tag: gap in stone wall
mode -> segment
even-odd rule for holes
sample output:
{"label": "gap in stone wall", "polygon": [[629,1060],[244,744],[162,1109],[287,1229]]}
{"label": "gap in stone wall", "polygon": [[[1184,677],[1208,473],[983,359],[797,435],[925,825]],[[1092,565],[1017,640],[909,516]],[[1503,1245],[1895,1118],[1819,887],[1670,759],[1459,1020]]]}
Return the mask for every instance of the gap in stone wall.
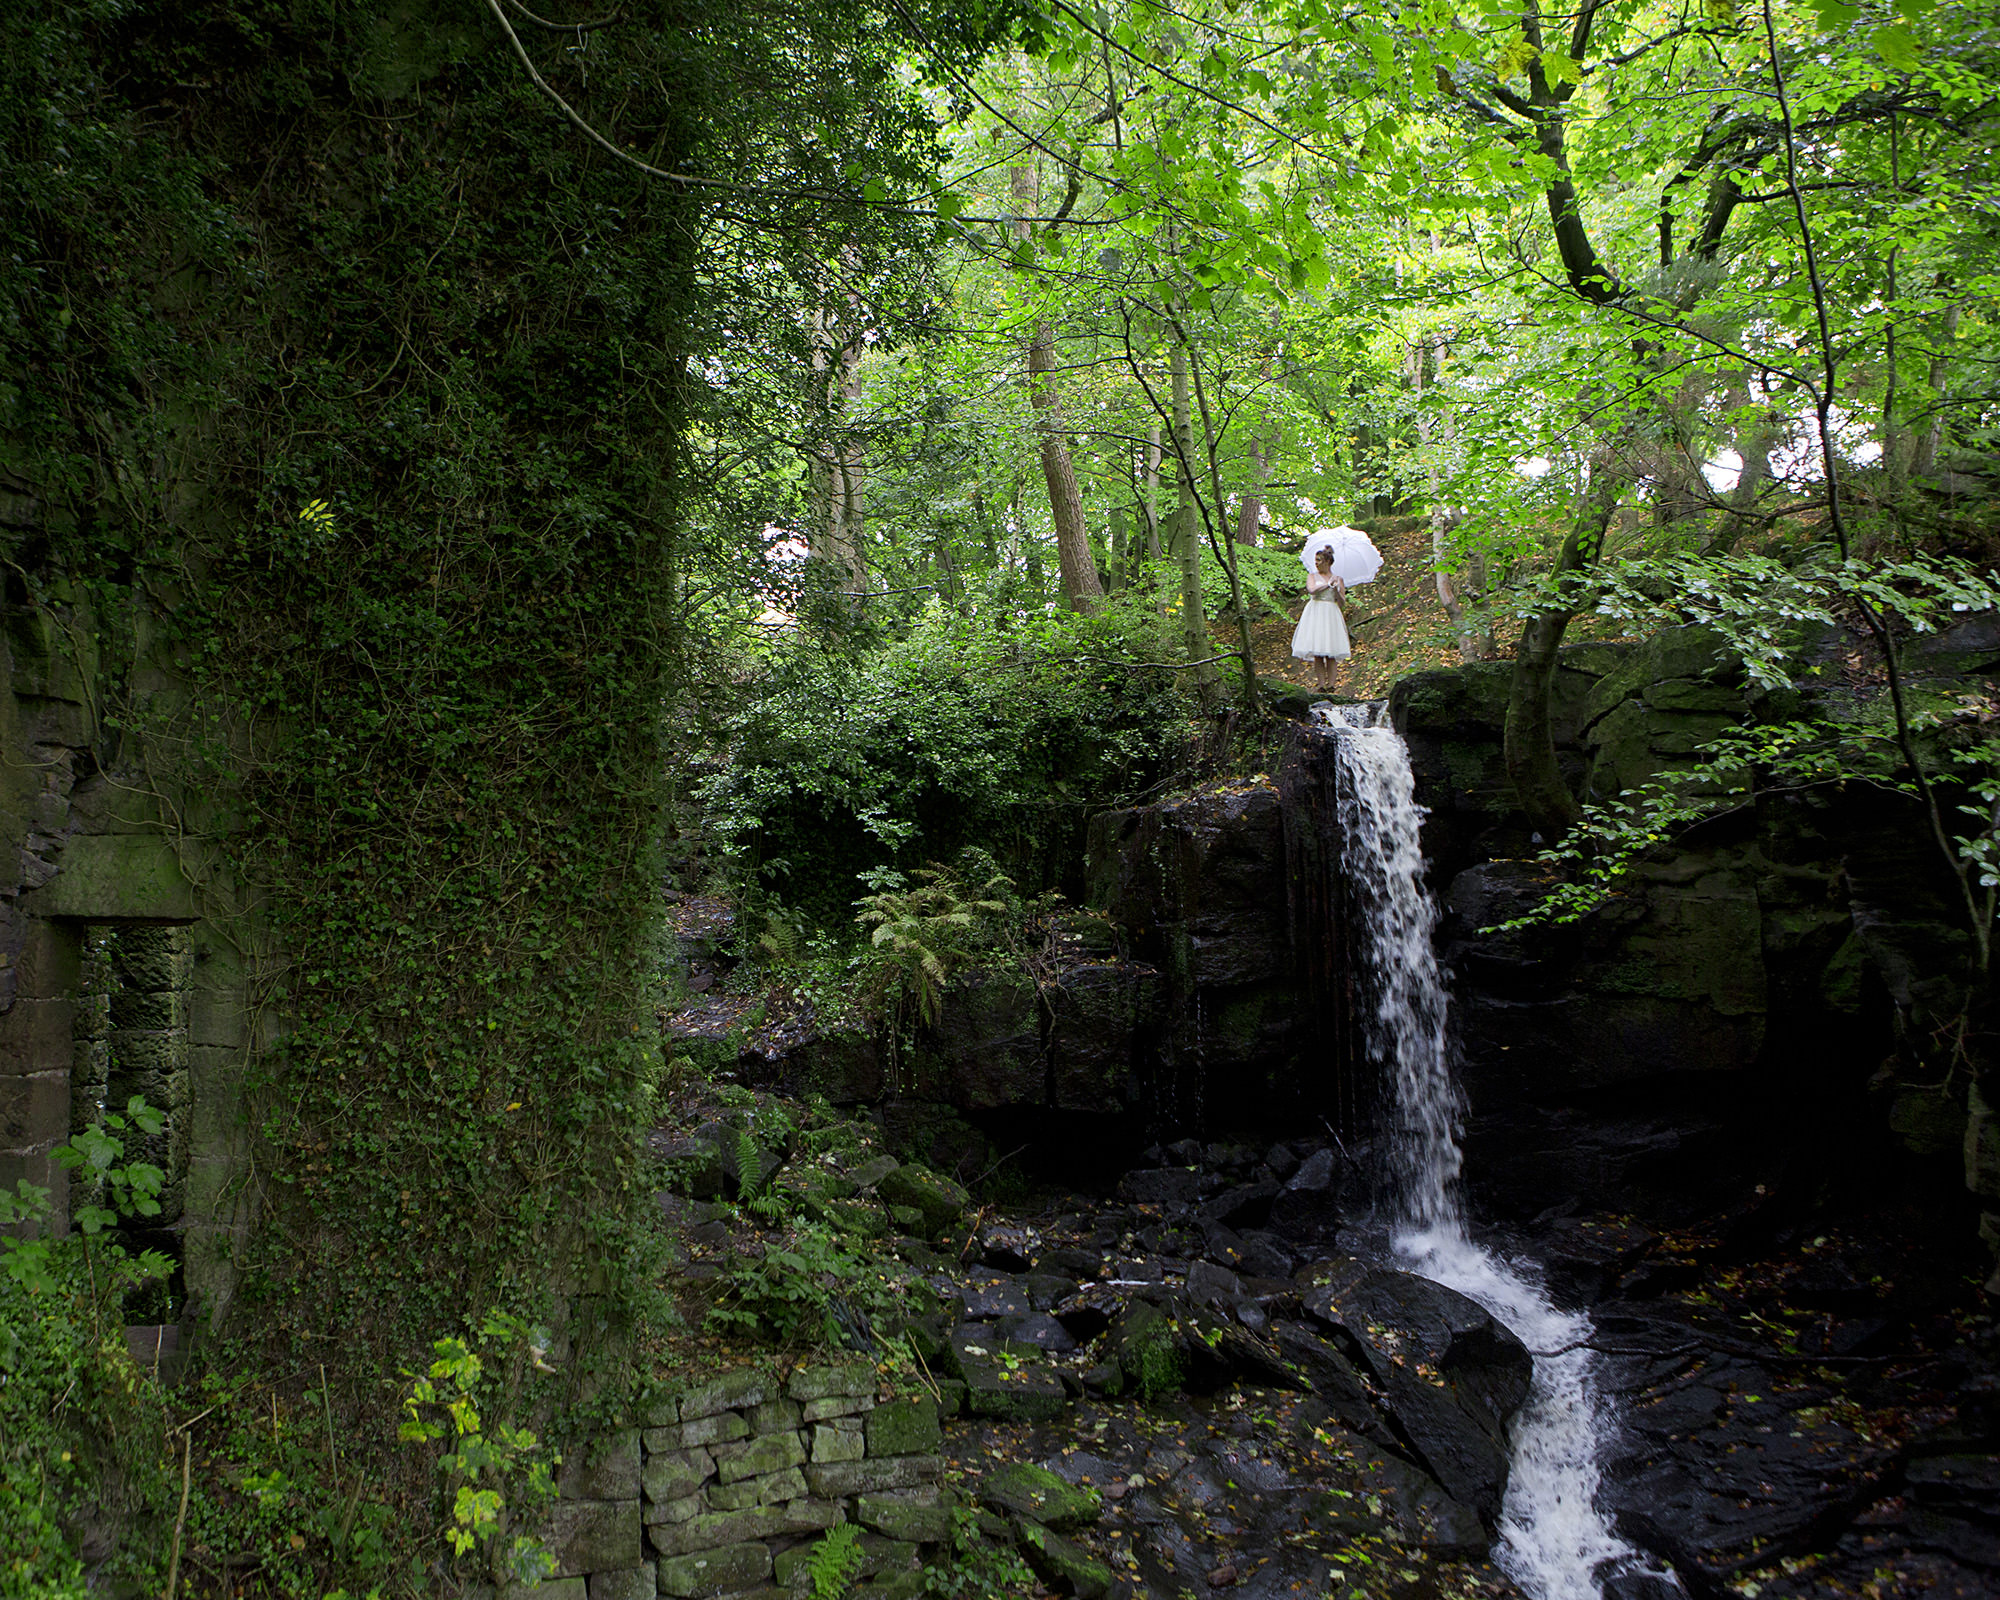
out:
{"label": "gap in stone wall", "polygon": [[[120,1133],[125,1159],[149,1162],[164,1173],[158,1216],[128,1221],[119,1231],[127,1252],[158,1251],[175,1263],[170,1277],[135,1289],[125,1306],[128,1324],[161,1325],[178,1322],[187,1301],[182,1241],[192,1128],[189,1019],[194,947],[188,926],[162,923],[123,922],[86,924],[74,1025],[70,1129],[76,1134],[110,1113],[122,1114],[133,1096],[141,1096],[167,1119],[160,1132],[148,1135],[129,1128]],[[72,1207],[99,1199],[72,1188]]]}

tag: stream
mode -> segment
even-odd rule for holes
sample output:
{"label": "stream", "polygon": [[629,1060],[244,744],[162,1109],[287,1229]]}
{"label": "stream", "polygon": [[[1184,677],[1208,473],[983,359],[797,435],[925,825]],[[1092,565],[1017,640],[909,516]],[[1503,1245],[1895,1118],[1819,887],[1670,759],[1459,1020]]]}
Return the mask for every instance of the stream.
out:
{"label": "stream", "polygon": [[1393,1092],[1388,1205],[1393,1253],[1407,1269],[1475,1300],[1512,1331],[1534,1356],[1533,1387],[1511,1430],[1512,1458],[1495,1555],[1498,1564],[1536,1600],[1596,1600],[1611,1577],[1644,1571],[1643,1556],[1615,1534],[1596,1504],[1602,1456],[1612,1425],[1593,1378],[1590,1317],[1554,1306],[1533,1268],[1505,1261],[1470,1239],[1460,1196],[1462,1098],[1452,1069],[1448,993],[1433,949],[1437,910],[1424,882],[1420,822],[1407,750],[1378,705],[1317,707],[1336,741],[1345,875],[1364,964],[1375,990],[1366,1025],[1371,1052],[1383,1062]]}

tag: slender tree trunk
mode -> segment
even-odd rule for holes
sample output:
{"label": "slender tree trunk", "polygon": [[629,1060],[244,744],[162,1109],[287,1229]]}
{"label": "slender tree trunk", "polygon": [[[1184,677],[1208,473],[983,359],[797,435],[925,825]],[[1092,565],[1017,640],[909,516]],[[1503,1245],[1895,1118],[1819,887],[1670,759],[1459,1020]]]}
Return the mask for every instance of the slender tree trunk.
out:
{"label": "slender tree trunk", "polygon": [[[1548,840],[1561,837],[1582,814],[1560,771],[1554,743],[1550,694],[1562,639],[1574,610],[1552,605],[1532,615],[1525,624],[1513,667],[1503,740],[1505,764],[1518,799],[1532,826]],[[1554,577],[1588,568],[1600,555],[1609,524],[1625,484],[1606,461],[1595,464],[1590,484],[1558,556]]]}
{"label": "slender tree trunk", "polygon": [[829,562],[841,573],[843,586],[857,595],[867,587],[861,540],[862,468],[846,435],[845,417],[861,393],[859,374],[861,342],[858,336],[843,338],[822,305],[808,315],[808,334],[814,386],[826,412],[826,440],[811,456],[809,466],[816,507],[816,526],[808,535],[809,553]]}
{"label": "slender tree trunk", "polygon": [[1713,556],[1729,555],[1745,534],[1755,525],[1755,506],[1766,484],[1771,481],[1770,457],[1785,429],[1786,419],[1776,408],[1767,404],[1756,413],[1747,430],[1738,439],[1738,452],[1743,462],[1737,482],[1730,492],[1728,511],[1722,515],[1704,553]]}
{"label": "slender tree trunk", "polygon": [[[1911,472],[1927,477],[1935,471],[1938,452],[1944,437],[1944,411],[1937,402],[1942,398],[1949,364],[1944,348],[1957,338],[1962,306],[1954,304],[1947,308],[1941,323],[1942,337],[1928,364],[1927,381],[1933,407],[1931,416],[1916,435],[1912,453]],[[1940,276],[1940,287],[1947,281]]]}
{"label": "slender tree trunk", "polygon": [[1268,458],[1265,440],[1253,437],[1249,446],[1249,484],[1242,495],[1234,542],[1240,545],[1254,547],[1260,545],[1264,490],[1268,475]]}
{"label": "slender tree trunk", "polygon": [[[1056,538],[1062,589],[1067,603],[1073,610],[1092,612],[1104,595],[1092,554],[1066,432],[1063,426],[1061,399],[1053,377],[1055,362],[1052,324],[1039,318],[1033,325],[1027,355],[1029,392]],[[1031,237],[1028,216],[1038,203],[1038,174],[1033,165],[1010,168],[1011,189],[1016,208],[1015,236],[1022,241]]]}
{"label": "slender tree trunk", "polygon": [[1194,445],[1187,351],[1178,338],[1171,341],[1172,402],[1178,500],[1174,516],[1173,544],[1179,567],[1182,634],[1184,657],[1192,665],[1197,693],[1205,709],[1213,709],[1218,699],[1217,673],[1207,659],[1213,654],[1207,630],[1199,567],[1199,511],[1192,471]]}
{"label": "slender tree trunk", "polygon": [[[1230,607],[1238,637],[1242,701],[1245,712],[1254,719],[1261,711],[1254,660],[1254,648],[1240,580],[1235,543],[1225,536],[1218,540],[1230,586]],[[1195,360],[1183,326],[1174,329],[1178,343],[1187,350],[1195,398],[1201,417],[1208,472],[1219,526],[1226,515],[1226,504],[1220,476],[1219,457],[1220,442],[1202,382],[1199,364]]]}
{"label": "slender tree trunk", "polygon": [[1129,546],[1128,533],[1129,509],[1123,505],[1117,505],[1110,511],[1108,587],[1113,593],[1127,586],[1128,578]]}
{"label": "slender tree trunk", "polygon": [[1145,450],[1141,507],[1144,523],[1145,544],[1147,560],[1158,561],[1163,557],[1158,510],[1158,494],[1162,456],[1161,426],[1156,422],[1149,428],[1149,438]]}
{"label": "slender tree trunk", "polygon": [[[1498,653],[1490,622],[1474,609],[1485,596],[1485,566],[1479,557],[1465,562],[1462,571],[1454,561],[1449,536],[1460,519],[1443,495],[1443,471],[1435,452],[1456,442],[1456,421],[1448,414],[1437,420],[1423,404],[1434,377],[1449,357],[1448,333],[1420,336],[1413,365],[1416,430],[1426,469],[1436,594],[1451,623],[1462,662],[1490,661]],[[1474,605],[1466,604],[1468,588]]]}

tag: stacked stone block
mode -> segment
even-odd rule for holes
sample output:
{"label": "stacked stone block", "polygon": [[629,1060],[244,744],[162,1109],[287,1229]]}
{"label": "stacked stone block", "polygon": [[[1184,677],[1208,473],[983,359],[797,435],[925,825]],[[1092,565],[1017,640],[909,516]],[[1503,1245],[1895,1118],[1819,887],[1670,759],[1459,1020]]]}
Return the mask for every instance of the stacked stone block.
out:
{"label": "stacked stone block", "polygon": [[810,1593],[808,1566],[813,1543],[844,1522],[858,1524],[864,1562],[853,1600],[907,1600],[922,1593],[921,1547],[950,1537],[949,1507],[942,1492],[942,1439],[936,1405],[926,1400],[877,1403],[875,1367],[859,1362],[801,1367],[786,1377],[759,1370],[729,1374],[653,1407],[646,1426],[579,1451],[561,1476],[562,1498],[547,1537],[559,1560],[555,1579],[532,1592],[538,1600],[648,1600],[656,1594],[679,1600],[789,1600]]}
{"label": "stacked stone block", "polygon": [[126,1157],[147,1159],[165,1173],[158,1216],[152,1219],[143,1245],[177,1255],[175,1227],[184,1211],[191,1134],[188,1019],[192,966],[192,944],[187,927],[159,924],[117,928],[109,940],[109,1069],[105,1098],[111,1111],[119,1111],[137,1094],[166,1116],[161,1132],[143,1138],[128,1130],[124,1136]]}

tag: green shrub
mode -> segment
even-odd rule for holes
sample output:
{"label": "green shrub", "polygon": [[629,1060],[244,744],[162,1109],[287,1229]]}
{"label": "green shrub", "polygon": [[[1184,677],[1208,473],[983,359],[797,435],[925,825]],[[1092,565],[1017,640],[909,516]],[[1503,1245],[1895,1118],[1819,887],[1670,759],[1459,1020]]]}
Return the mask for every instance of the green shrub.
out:
{"label": "green shrub", "polygon": [[1054,883],[1055,863],[1074,856],[1088,812],[1135,797],[1165,772],[1185,710],[1171,672],[1149,665],[1174,658],[1151,613],[1119,604],[1097,618],[1031,612],[1000,620],[933,607],[902,637],[860,656],[829,650],[816,636],[802,636],[775,657],[745,707],[726,725],[727,761],[699,785],[709,835],[750,909],[743,922],[788,950],[794,942],[765,919],[772,898],[823,929],[845,929],[864,875],[953,859],[969,843],[989,848],[1007,874],[1031,892]]}

